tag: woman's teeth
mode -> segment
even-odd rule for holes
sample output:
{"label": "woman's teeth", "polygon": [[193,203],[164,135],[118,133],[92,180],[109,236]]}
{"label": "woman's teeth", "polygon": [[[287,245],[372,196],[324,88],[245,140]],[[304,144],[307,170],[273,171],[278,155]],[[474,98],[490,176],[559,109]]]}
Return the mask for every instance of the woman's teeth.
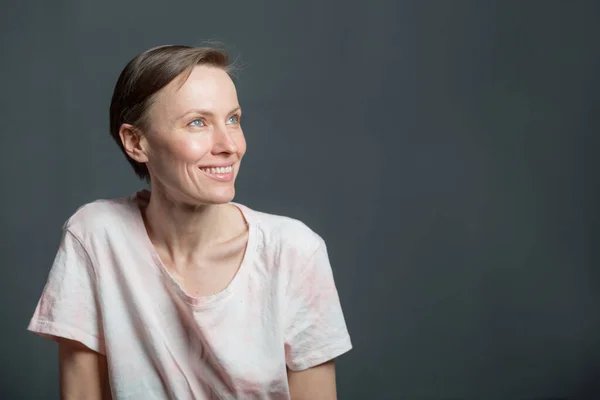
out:
{"label": "woman's teeth", "polygon": [[232,171],[232,166],[228,166],[228,167],[206,168],[201,168],[201,170],[207,173],[212,174],[220,174],[231,173]]}

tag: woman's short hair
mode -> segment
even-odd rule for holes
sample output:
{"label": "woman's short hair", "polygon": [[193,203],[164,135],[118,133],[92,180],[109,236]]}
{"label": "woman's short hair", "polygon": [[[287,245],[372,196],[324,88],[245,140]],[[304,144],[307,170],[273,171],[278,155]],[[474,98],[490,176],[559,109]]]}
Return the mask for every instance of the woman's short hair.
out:
{"label": "woman's short hair", "polygon": [[210,47],[194,47],[179,45],[168,45],[153,48],[143,52],[131,60],[122,71],[115,85],[110,106],[110,132],[136,173],[141,179],[150,180],[149,172],[145,164],[137,162],[129,157],[126,153],[119,135],[120,126],[124,123],[130,124],[142,130],[148,129],[148,124],[147,112],[159,91],[180,75],[186,73],[186,79],[196,65],[209,65],[221,68],[227,72],[231,72],[228,54],[222,50]]}

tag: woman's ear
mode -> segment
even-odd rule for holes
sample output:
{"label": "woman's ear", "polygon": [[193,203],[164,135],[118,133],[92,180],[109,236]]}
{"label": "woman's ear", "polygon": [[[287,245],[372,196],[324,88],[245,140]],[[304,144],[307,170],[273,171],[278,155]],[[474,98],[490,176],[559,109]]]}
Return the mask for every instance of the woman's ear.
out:
{"label": "woman's ear", "polygon": [[148,162],[147,148],[146,139],[140,130],[132,125],[128,124],[122,124],[120,128],[119,133],[124,149],[127,155],[134,160],[140,163],[144,163]]}

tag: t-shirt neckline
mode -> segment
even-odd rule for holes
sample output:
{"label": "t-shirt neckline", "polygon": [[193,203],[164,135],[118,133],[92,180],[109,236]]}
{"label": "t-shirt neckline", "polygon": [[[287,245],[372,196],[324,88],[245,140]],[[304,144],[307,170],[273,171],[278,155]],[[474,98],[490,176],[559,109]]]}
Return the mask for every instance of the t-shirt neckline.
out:
{"label": "t-shirt neckline", "polygon": [[147,232],[140,207],[141,200],[139,196],[142,191],[139,191],[132,194],[129,199],[134,210],[133,214],[135,229],[136,229],[144,247],[151,257],[153,266],[158,270],[172,290],[189,305],[194,308],[199,309],[214,307],[232,295],[248,274],[252,264],[252,260],[256,251],[256,227],[249,209],[243,205],[235,202],[228,202],[238,208],[246,222],[248,229],[248,238],[242,261],[236,273],[225,289],[215,294],[204,296],[193,296],[189,295],[171,274],[164,265]]}

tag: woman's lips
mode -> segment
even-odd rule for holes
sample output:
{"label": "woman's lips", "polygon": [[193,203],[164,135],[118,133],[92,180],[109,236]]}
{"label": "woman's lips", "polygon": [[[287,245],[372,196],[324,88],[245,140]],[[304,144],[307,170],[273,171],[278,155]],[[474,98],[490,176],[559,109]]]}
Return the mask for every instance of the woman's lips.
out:
{"label": "woman's lips", "polygon": [[199,168],[204,174],[215,180],[223,182],[231,181],[233,178],[233,166],[232,165],[224,167],[203,167]]}

